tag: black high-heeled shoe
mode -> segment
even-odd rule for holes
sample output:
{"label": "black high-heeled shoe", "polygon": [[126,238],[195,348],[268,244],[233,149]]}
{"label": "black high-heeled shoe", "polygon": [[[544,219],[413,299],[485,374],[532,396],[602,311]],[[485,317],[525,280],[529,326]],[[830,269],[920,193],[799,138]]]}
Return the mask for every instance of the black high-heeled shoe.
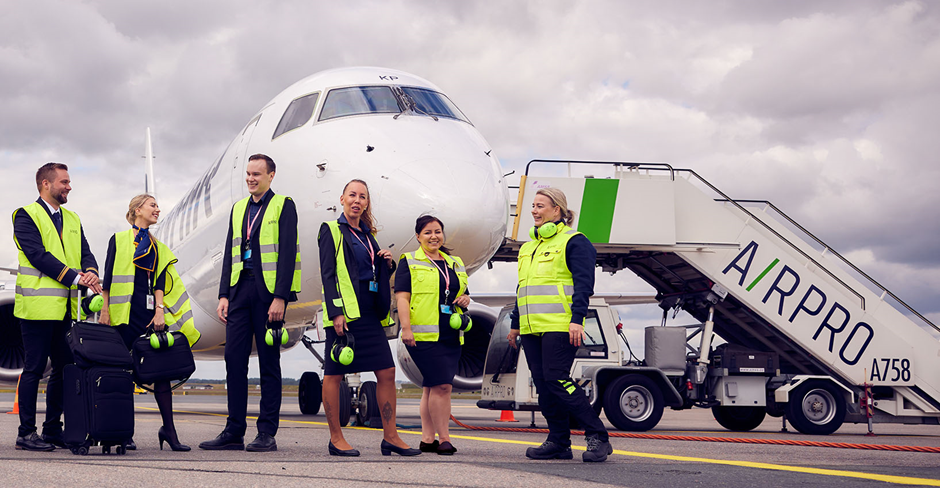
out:
{"label": "black high-heeled shoe", "polygon": [[413,448],[408,447],[404,448],[399,447],[383,439],[380,445],[381,452],[383,456],[389,456],[393,452],[402,456],[413,456],[421,454],[421,450]]}
{"label": "black high-heeled shoe", "polygon": [[429,453],[438,452],[439,442],[436,438],[432,443],[426,443],[422,441],[419,444],[419,451]]}
{"label": "black high-heeled shoe", "polygon": [[170,437],[166,432],[165,427],[161,426],[158,432],[158,437],[160,444],[160,449],[162,452],[164,441],[168,444],[172,451],[181,451],[185,452],[191,450],[190,446],[184,445],[180,443],[174,431],[174,436]]}

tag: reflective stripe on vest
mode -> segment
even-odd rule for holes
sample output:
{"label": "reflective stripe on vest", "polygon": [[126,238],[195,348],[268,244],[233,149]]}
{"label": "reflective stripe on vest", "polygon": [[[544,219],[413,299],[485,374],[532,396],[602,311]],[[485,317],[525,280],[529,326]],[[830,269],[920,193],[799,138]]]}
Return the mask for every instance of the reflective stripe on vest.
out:
{"label": "reflective stripe on vest", "polygon": [[559,224],[557,233],[550,238],[533,240],[526,243],[520,248],[518,263],[518,282],[517,303],[519,310],[520,334],[528,334],[550,332],[567,332],[571,319],[571,304],[573,300],[574,286],[572,275],[566,264],[566,247],[569,240],[580,233],[563,224]]}
{"label": "reflective stripe on vest", "polygon": [[[405,253],[400,256],[406,260],[409,267],[411,280],[410,317],[411,329],[416,341],[428,341],[435,342],[439,340],[440,330],[440,286],[441,276],[440,271],[425,254],[421,247],[413,253]],[[467,288],[468,277],[462,259],[456,256],[452,257],[443,252],[439,253],[449,268],[454,269],[459,281],[459,288],[455,298],[465,292]],[[459,335],[460,345],[464,343],[464,331],[460,331]]]}
{"label": "reflective stripe on vest", "polygon": [[[325,222],[330,230],[335,249],[337,291],[340,297],[333,300],[333,306],[342,310],[347,323],[359,319],[361,316],[358,301],[348,268],[346,264],[345,253],[343,246],[343,238],[338,220]],[[323,305],[321,319],[325,327],[332,327],[333,323],[328,316],[327,307]],[[393,324],[389,313],[381,322],[383,327],[387,327]],[[321,294],[326,297],[321,284]]]}
{"label": "reflective stripe on vest", "polygon": [[[74,292],[70,298],[70,288],[63,285],[53,277],[44,275],[30,263],[22,249],[18,250],[18,272],[15,284],[15,295],[14,316],[27,320],[62,320],[65,316],[68,308],[72,319],[78,319],[78,297]],[[75,270],[81,269],[81,225],[79,217],[74,213],[60,206],[63,222],[61,239],[43,204],[34,202],[13,213],[14,222],[18,211],[23,210],[30,216],[40,233],[45,250],[50,253],[64,265]]]}
{"label": "reflective stripe on vest", "polygon": [[[152,237],[157,248],[158,259],[154,273],[150,275],[154,286],[159,276],[166,269],[166,276],[163,303],[165,307],[164,314],[165,324],[173,330],[178,330],[186,336],[190,345],[194,344],[201,335],[195,327],[188,293],[174,266],[177,260],[171,250],[161,242]],[[112,326],[127,324],[130,319],[131,298],[134,292],[134,277],[136,270],[133,261],[135,247],[133,229],[115,234],[115,254],[109,296],[109,313]]]}
{"label": "reflective stripe on vest", "polygon": [[[273,194],[265,209],[259,210],[265,213],[259,217],[261,221],[256,232],[261,254],[261,273],[268,291],[273,294],[277,278],[277,273],[279,226],[279,218],[285,202],[289,198],[283,195]],[[244,265],[242,261],[242,229],[249,202],[250,197],[246,197],[235,204],[233,208],[232,219],[233,234],[231,251],[232,255],[232,265],[230,279],[230,286],[234,286],[237,282]],[[291,285],[291,291],[299,293],[301,289],[301,259],[298,233],[294,268]]]}

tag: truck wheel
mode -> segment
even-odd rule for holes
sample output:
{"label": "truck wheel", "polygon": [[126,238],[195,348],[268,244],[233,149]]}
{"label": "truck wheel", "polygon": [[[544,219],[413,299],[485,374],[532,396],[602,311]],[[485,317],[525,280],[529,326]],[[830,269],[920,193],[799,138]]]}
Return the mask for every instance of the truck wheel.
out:
{"label": "truck wheel", "polygon": [[316,372],[304,372],[301,377],[298,388],[298,400],[301,413],[307,415],[317,415],[320,409],[322,398],[322,386],[319,376]]}
{"label": "truck wheel", "polygon": [[610,384],[606,389],[604,401],[604,408],[608,420],[620,430],[629,431],[646,431],[652,429],[661,419],[663,412],[664,405],[662,393],[653,381],[644,376],[635,374],[621,377]]}
{"label": "truck wheel", "polygon": [[787,418],[794,427],[802,433],[812,435],[827,435],[836,431],[843,424],[846,412],[845,400],[838,388],[828,381],[811,380],[803,383],[792,391],[787,406]]}
{"label": "truck wheel", "polygon": [[741,406],[713,406],[712,413],[719,424],[729,430],[741,432],[756,429],[763,421],[766,414],[764,407]]}

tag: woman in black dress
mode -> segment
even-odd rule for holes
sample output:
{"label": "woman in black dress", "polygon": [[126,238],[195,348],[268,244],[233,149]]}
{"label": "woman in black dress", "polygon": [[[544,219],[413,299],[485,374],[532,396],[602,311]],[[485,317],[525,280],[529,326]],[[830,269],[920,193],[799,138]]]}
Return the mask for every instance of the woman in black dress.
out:
{"label": "woman in black dress", "polygon": [[[384,328],[390,324],[390,277],[395,265],[391,252],[380,247],[374,237],[375,225],[371,210],[368,188],[363,180],[351,180],[346,186],[340,199],[344,211],[338,220],[322,223],[318,238],[321,279],[324,291],[323,302],[323,321],[326,334],[324,374],[322,398],[330,432],[329,453],[338,456],[357,456],[361,454],[345,440],[339,421],[339,389],[344,375],[366,371],[374,371],[377,381],[376,395],[383,422],[384,437],[380,446],[383,455],[398,454],[408,456],[420,454],[420,450],[410,448],[399,436],[396,425],[396,391],[394,363]],[[345,344],[347,330],[354,339],[354,357],[351,363],[344,365],[330,354],[334,346]]]}
{"label": "woman in black dress", "polygon": [[[161,210],[151,195],[142,194],[132,198],[126,217],[133,229],[114,234],[110,239],[104,275],[102,282],[104,304],[98,322],[117,327],[129,351],[136,339],[142,335],[151,324],[156,332],[167,330],[168,325],[175,325],[185,336],[191,345],[197,341],[200,335],[193,324],[184,285],[174,267],[176,259],[168,248],[150,235],[149,227],[157,222]],[[190,447],[179,442],[172,415],[172,393],[169,381],[154,383],[154,396],[164,423],[157,433],[161,449],[166,441],[173,451],[189,451]]]}
{"label": "woman in black dress", "polygon": [[436,217],[425,215],[417,219],[415,230],[420,247],[416,252],[403,254],[396,273],[395,286],[402,340],[423,377],[420,410],[422,429],[421,451],[447,455],[453,454],[456,450],[451,443],[448,430],[451,412],[451,393],[463,342],[463,330],[452,328],[450,321],[457,305],[463,311],[470,304],[470,298],[467,294],[467,275],[462,261],[459,257],[450,255],[450,250],[446,248],[443,223]]}

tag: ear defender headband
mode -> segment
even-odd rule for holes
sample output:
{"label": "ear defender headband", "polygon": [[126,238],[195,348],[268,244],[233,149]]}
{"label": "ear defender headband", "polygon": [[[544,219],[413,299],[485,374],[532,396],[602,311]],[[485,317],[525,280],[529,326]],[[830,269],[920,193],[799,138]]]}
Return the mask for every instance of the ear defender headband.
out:
{"label": "ear defender headband", "polygon": [[283,327],[283,322],[279,322],[277,327],[268,327],[265,333],[265,342],[268,346],[283,345],[287,343],[288,339],[288,334],[287,329]]}
{"label": "ear defender headband", "polygon": [[457,330],[465,332],[470,330],[472,326],[472,321],[469,315],[462,313],[454,313],[450,315],[449,324],[451,328]]}
{"label": "ear defender headband", "polygon": [[97,293],[86,297],[82,299],[81,304],[82,310],[88,315],[99,312],[103,307],[104,300],[102,296]]}
{"label": "ear defender headband", "polygon": [[558,230],[557,225],[553,222],[549,222],[537,227],[531,227],[529,234],[531,240],[535,240],[537,236],[546,239],[551,237],[557,234]]}
{"label": "ear defender headband", "polygon": [[353,336],[348,329],[346,330],[345,335],[338,337],[334,343],[330,351],[330,358],[335,362],[337,362],[343,365],[348,365],[352,363],[354,359],[354,349],[355,341]]}
{"label": "ear defender headband", "polygon": [[163,331],[161,332],[154,332],[150,335],[149,340],[150,344],[153,349],[169,348],[173,347],[175,340],[173,334],[168,331]]}

